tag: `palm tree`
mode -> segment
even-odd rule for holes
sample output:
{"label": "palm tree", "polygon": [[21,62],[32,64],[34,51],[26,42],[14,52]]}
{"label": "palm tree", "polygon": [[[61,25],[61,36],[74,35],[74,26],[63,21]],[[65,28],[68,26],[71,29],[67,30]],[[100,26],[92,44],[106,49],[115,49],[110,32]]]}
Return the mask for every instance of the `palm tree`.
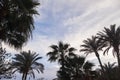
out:
{"label": "palm tree", "polygon": [[91,70],[94,65],[94,64],[88,61],[85,61],[85,57],[80,57],[82,56],[75,55],[75,56],[71,58],[72,57],[69,57],[67,58],[65,66],[67,74],[69,75],[70,79],[71,80],[79,80],[84,79],[84,75],[88,74]]}
{"label": "palm tree", "polygon": [[104,69],[104,74],[99,75],[99,79],[101,77],[107,78],[104,80],[119,80],[119,73],[118,66],[115,65],[115,62],[111,64],[110,63],[109,61],[106,65],[105,63],[103,67]]}
{"label": "palm tree", "polygon": [[29,74],[33,76],[34,79],[35,77],[35,75],[33,70],[35,70],[39,73],[42,72],[43,74],[44,66],[44,65],[38,62],[37,61],[43,57],[38,57],[39,54],[34,53],[36,52],[31,52],[30,50],[27,52],[24,51],[19,54],[16,54],[14,58],[12,59],[14,60],[13,63],[14,72],[18,71],[23,74],[22,76],[22,80],[26,80],[27,79],[27,75]]}
{"label": "palm tree", "polygon": [[32,35],[32,32],[34,28],[33,14],[34,15],[38,14],[35,8],[39,5],[39,2],[36,0],[0,0],[0,41],[7,43],[9,45],[15,47],[13,48],[17,48],[17,49],[22,47],[28,40]]}
{"label": "palm tree", "polygon": [[85,52],[86,56],[87,55],[90,53],[95,53],[96,56],[99,62],[101,68],[103,72],[104,72],[104,71],[101,60],[99,56],[98,50],[99,51],[101,51],[104,46],[105,48],[106,44],[105,44],[95,36],[92,36],[91,40],[89,37],[88,39],[83,41],[84,44],[80,46],[83,48],[79,51]]}
{"label": "palm tree", "polygon": [[85,80],[93,80],[93,77],[96,76],[94,72],[93,74],[94,71],[92,71],[92,66],[93,68],[94,64],[88,61],[84,63],[86,64],[83,65],[83,69],[85,74]]}
{"label": "palm tree", "polygon": [[51,62],[53,62],[58,61],[58,62],[61,66],[62,77],[66,75],[63,75],[66,73],[64,72],[65,68],[66,58],[68,55],[71,56],[73,55],[73,51],[75,51],[75,48],[71,47],[70,46],[70,45],[66,43],[64,45],[64,43],[60,41],[58,44],[59,45],[53,45],[49,46],[52,48],[52,51],[48,52],[47,55],[48,57],[49,55],[49,59],[47,59]]}
{"label": "palm tree", "polygon": [[118,65],[120,70],[120,58],[119,54],[120,56],[119,52],[120,40],[120,27],[116,28],[115,29],[116,25],[111,25],[110,28],[106,28],[105,26],[103,31],[98,33],[98,34],[100,37],[100,39],[105,41],[108,45],[107,49],[105,50],[104,55],[107,51],[107,54],[109,50],[112,46],[113,51],[113,55],[117,57]]}

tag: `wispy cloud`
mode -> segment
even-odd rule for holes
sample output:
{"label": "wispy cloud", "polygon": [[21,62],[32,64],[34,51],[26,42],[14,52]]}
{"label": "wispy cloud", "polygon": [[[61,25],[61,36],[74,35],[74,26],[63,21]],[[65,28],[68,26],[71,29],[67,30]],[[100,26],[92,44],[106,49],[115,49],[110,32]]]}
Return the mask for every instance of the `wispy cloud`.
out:
{"label": "wispy cloud", "polygon": [[[52,44],[58,44],[56,43],[60,40],[62,40],[69,43],[78,49],[80,49],[80,47],[79,47],[83,40],[89,37],[91,37],[91,35],[95,35],[97,32],[102,30],[104,26],[105,27],[109,27],[112,24],[117,24],[117,26],[120,25],[120,8],[119,10],[120,5],[120,1],[118,0],[76,0],[40,0],[41,5],[36,9],[39,11],[40,15],[34,17],[35,21],[35,25],[36,27],[34,31],[33,32],[33,39],[29,41],[27,45],[25,46],[23,50],[30,50],[38,52],[40,55],[44,57],[42,61],[46,67],[43,77],[50,79],[54,78],[56,73],[56,70],[58,70],[58,66],[57,68],[54,66],[57,66],[55,62],[55,64],[51,64],[48,62],[47,61],[48,57],[46,57],[46,53],[50,50],[49,46]],[[100,56],[104,59],[103,62],[108,60],[109,61],[114,58],[110,55],[106,58],[102,56]],[[95,55],[92,55],[88,56],[88,59],[92,61],[94,61],[97,59],[93,56]],[[50,73],[54,73],[53,74],[51,77]],[[13,50],[9,49],[7,50],[11,51]],[[78,51],[77,54],[80,54]],[[97,63],[97,62],[98,61],[94,62]]]}

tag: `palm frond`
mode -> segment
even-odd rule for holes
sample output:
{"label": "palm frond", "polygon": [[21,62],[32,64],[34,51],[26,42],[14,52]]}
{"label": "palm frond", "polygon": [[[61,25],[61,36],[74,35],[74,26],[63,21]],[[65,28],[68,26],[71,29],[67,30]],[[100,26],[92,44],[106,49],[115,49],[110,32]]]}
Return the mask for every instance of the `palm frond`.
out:
{"label": "palm frond", "polygon": [[35,77],[33,70],[34,72],[34,69],[39,71],[43,73],[44,67],[44,65],[38,62],[37,61],[43,57],[37,57],[39,56],[36,52],[32,52],[29,50],[28,52],[24,51],[19,54],[16,54],[14,58],[13,57],[14,60],[12,64],[14,66],[12,67],[16,69],[15,70],[19,71],[19,72],[24,74],[25,73],[32,74],[34,78],[34,75]]}
{"label": "palm frond", "polygon": [[50,47],[54,50],[58,50],[58,46],[56,45],[51,45]]}
{"label": "palm frond", "polygon": [[70,47],[69,50],[69,52],[72,52],[76,50],[74,47]]}
{"label": "palm frond", "polygon": [[83,69],[88,69],[86,70],[93,69],[91,68],[95,65],[94,64],[88,61],[84,64]]}

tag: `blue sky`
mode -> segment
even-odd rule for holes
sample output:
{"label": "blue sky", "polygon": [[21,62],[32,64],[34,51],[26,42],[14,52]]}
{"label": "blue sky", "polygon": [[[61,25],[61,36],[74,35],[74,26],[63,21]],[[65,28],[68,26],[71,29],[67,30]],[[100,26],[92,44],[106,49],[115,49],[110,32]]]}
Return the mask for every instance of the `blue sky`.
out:
{"label": "blue sky", "polygon": [[[49,80],[56,77],[56,72],[59,68],[60,67],[56,64],[58,63],[51,63],[47,62],[48,57],[46,57],[46,53],[51,50],[50,49],[49,46],[52,44],[56,44],[61,40],[63,41],[71,44],[71,46],[75,47],[79,50],[80,49],[79,47],[83,40],[87,38],[91,37],[91,35],[94,35],[99,31],[103,30],[104,27],[108,27],[112,24],[116,24],[118,27],[120,24],[120,8],[119,10],[120,5],[120,1],[118,0],[39,0],[41,4],[37,9],[40,14],[41,15],[37,16],[34,17],[35,21],[35,29],[33,32],[33,39],[29,40],[29,41],[26,46],[24,46],[23,50],[31,50],[36,52],[40,54],[40,56],[43,56],[43,58],[40,62],[44,64],[45,65],[45,69],[44,74],[41,74],[36,77],[44,77],[48,79]],[[105,57],[101,55],[102,59],[103,62],[105,63],[109,61],[112,62],[117,61],[114,59],[113,58],[111,54],[110,55]],[[98,66],[98,63],[96,58],[93,54],[88,56],[88,60],[89,60],[97,64]],[[13,49],[8,47],[9,46],[4,45],[4,46],[9,48],[6,49],[10,52],[17,53],[19,52]],[[79,54],[80,55],[82,53],[77,52],[77,54]]]}

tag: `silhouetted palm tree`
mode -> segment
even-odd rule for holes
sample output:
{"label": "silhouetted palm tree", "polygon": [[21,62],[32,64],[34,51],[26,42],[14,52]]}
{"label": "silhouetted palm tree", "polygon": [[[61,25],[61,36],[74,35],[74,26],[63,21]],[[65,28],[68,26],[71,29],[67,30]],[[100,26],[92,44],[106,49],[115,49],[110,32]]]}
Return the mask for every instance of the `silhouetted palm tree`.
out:
{"label": "silhouetted palm tree", "polygon": [[14,69],[15,67],[14,72],[18,71],[23,74],[22,76],[22,80],[26,80],[27,79],[27,75],[29,74],[33,76],[34,79],[35,77],[35,75],[33,70],[36,70],[38,73],[41,72],[43,73],[44,68],[43,64],[42,64],[38,62],[37,61],[43,57],[38,57],[39,54],[37,54],[34,52],[29,51],[27,52],[24,51],[19,54],[15,54],[15,57],[12,59],[14,59],[13,63],[13,67]]}
{"label": "silhouetted palm tree", "polygon": [[34,26],[33,15],[38,14],[35,8],[39,5],[39,2],[36,0],[0,0],[0,42],[2,41],[6,43],[11,46],[15,47],[16,48],[20,48],[24,45],[23,44],[27,42],[28,40],[32,35],[32,31],[34,28]]}
{"label": "silhouetted palm tree", "polygon": [[102,70],[103,71],[104,71],[101,60],[99,56],[99,55],[98,51],[103,50],[101,49],[107,45],[103,43],[95,36],[92,36],[92,38],[88,38],[88,39],[83,41],[84,44],[80,46],[83,48],[79,51],[85,52],[86,56],[87,55],[91,53],[95,53],[96,56],[99,62],[100,66]]}
{"label": "silhouetted palm tree", "polygon": [[71,58],[72,57],[68,57],[66,61],[65,68],[66,68],[66,72],[70,78],[70,80],[80,80],[85,78],[85,76],[83,76],[88,74],[89,76],[88,72],[89,73],[94,65],[94,64],[88,61],[85,61],[85,57],[80,57],[82,56],[75,55],[75,56]]}
{"label": "silhouetted palm tree", "polygon": [[107,54],[109,50],[112,46],[113,51],[113,55],[117,57],[118,65],[120,70],[120,56],[118,55],[120,55],[119,51],[120,41],[120,27],[116,28],[114,27],[117,25],[111,25],[110,28],[106,28],[105,26],[103,31],[98,33],[98,35],[99,35],[101,40],[103,40],[108,44],[108,48],[105,50],[104,55],[107,51]]}
{"label": "silhouetted palm tree", "polygon": [[115,64],[115,63],[110,64],[108,61],[108,64],[104,64],[103,68],[104,67],[105,74],[102,76],[106,77],[107,80],[119,80],[119,72],[118,68]]}
{"label": "silhouetted palm tree", "polygon": [[49,60],[51,62],[59,61],[57,62],[61,65],[62,77],[65,76],[65,72],[64,72],[66,60],[66,58],[69,54],[69,56],[75,55],[73,53],[74,50],[75,52],[75,48],[71,47],[70,46],[70,45],[66,43],[64,45],[64,43],[60,41],[58,44],[59,45],[53,45],[49,46],[52,48],[52,51],[48,52],[47,54],[49,57],[48,61]]}
{"label": "silhouetted palm tree", "polygon": [[95,76],[95,73],[92,73],[95,71],[92,71],[92,66],[93,68],[94,64],[88,61],[87,62],[86,61],[83,67],[83,68],[85,75],[85,80],[93,80],[93,76]]}

